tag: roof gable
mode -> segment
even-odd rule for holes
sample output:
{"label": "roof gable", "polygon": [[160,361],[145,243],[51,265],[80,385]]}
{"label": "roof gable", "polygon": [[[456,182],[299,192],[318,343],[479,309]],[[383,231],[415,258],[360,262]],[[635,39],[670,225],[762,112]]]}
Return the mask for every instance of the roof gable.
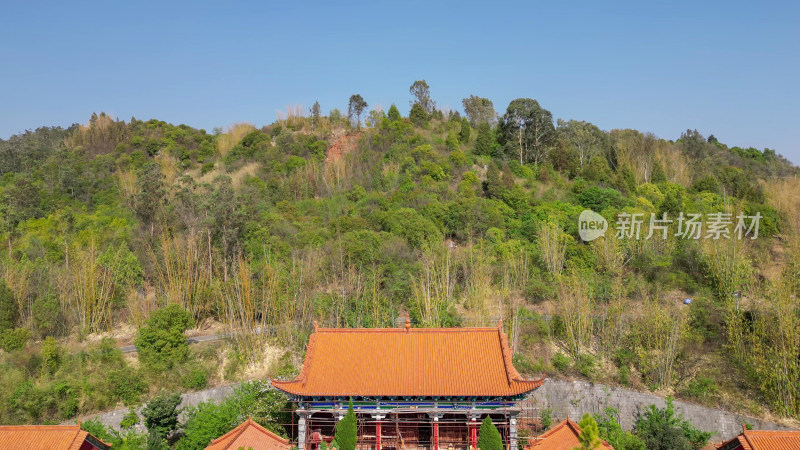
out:
{"label": "roof gable", "polygon": [[246,421],[224,435],[212,441],[206,449],[211,450],[237,449],[241,447],[256,450],[288,450],[290,447],[289,440],[281,437],[263,427],[249,417]]}
{"label": "roof gable", "polygon": [[506,335],[498,328],[407,328],[361,329],[316,329],[309,339],[305,361],[298,377],[291,381],[273,381],[274,386],[291,394],[306,396],[358,396],[369,397],[392,396],[441,397],[491,397],[514,396],[529,392],[539,387],[544,380],[526,380],[514,369]]}
{"label": "roof gable", "polygon": [[800,431],[778,430],[744,430],[743,433],[730,440],[722,444],[717,448],[752,450],[776,450],[795,449],[800,448]]}
{"label": "roof gable", "polygon": [[7,449],[46,450],[79,450],[87,441],[93,448],[103,449],[111,448],[110,444],[105,443],[80,428],[80,424],[76,425],[32,425],[10,426],[0,426],[0,448]]}
{"label": "roof gable", "polygon": [[[579,438],[581,431],[579,425],[572,420],[568,418],[556,425],[543,434],[536,438],[528,447],[532,450],[571,450],[581,445]],[[598,448],[605,450],[613,450],[612,446],[603,441]]]}

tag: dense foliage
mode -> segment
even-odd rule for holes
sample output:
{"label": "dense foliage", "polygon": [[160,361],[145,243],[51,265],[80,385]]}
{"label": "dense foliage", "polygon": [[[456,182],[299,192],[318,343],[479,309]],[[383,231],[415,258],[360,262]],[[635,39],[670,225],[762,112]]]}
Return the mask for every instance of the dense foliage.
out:
{"label": "dense foliage", "polygon": [[[116,120],[104,114],[94,115],[86,125],[37,129],[0,142],[0,420],[5,423],[55,421],[121,404],[138,404],[162,389],[201,388],[258,361],[268,340],[300,353],[316,320],[325,326],[352,327],[392,326],[408,311],[415,326],[495,325],[501,317],[515,353],[514,365],[527,374],[571,375],[669,393],[718,406],[792,416],[800,415],[800,352],[799,271],[800,189],[795,168],[774,151],[734,148],[690,129],[674,142],[629,129],[605,131],[585,121],[557,119],[538,100],[515,98],[498,117],[490,100],[471,95],[463,101],[468,117],[436,108],[431,87],[422,79],[411,85],[411,112],[404,118],[398,109],[364,111],[368,100],[354,94],[348,118],[336,109],[324,116],[316,103],[307,118],[293,110],[266,127],[239,124],[213,133],[157,120]],[[616,238],[612,224],[619,213],[677,219],[679,213],[761,215],[758,239],[688,239],[656,231],[650,240],[646,220],[641,239]],[[218,321],[229,331],[230,355],[222,362],[214,354],[191,357],[184,340],[186,327]],[[110,342],[74,347],[72,343],[129,327],[137,329],[140,365],[129,364]],[[606,236],[587,243],[579,239],[578,216],[588,207],[610,221]]]}

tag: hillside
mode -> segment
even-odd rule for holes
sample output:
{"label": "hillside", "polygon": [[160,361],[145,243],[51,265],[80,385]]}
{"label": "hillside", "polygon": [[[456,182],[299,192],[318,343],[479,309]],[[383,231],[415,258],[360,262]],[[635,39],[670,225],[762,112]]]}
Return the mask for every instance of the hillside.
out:
{"label": "hillside", "polygon": [[[674,142],[629,129],[604,131],[587,122],[558,119],[532,99],[516,99],[497,117],[489,100],[467,107],[467,116],[438,110],[419,97],[406,118],[395,108],[369,111],[364,124],[335,110],[325,117],[315,108],[307,118],[295,112],[265,127],[241,124],[214,133],[155,120],[115,120],[102,113],[68,129],[45,127],[0,141],[0,269],[0,423],[53,422],[120,405],[135,405],[164,389],[190,390],[248,377],[292,373],[315,321],[329,327],[391,327],[408,311],[415,326],[494,326],[501,318],[515,352],[514,363],[524,374],[582,378],[674,395],[698,403],[763,417],[800,418],[800,238],[800,182],[797,169],[774,151],[730,146],[689,129]],[[188,313],[183,327],[235,330],[226,344],[200,345],[159,364],[123,356],[106,336],[130,336],[158,310],[171,304]],[[680,213],[729,213],[729,239],[684,238],[658,230],[647,240],[650,214],[677,220]],[[579,236],[578,217],[585,208],[599,213],[610,223],[606,236],[586,243]],[[619,213],[644,217],[641,239],[614,236]],[[737,215],[760,218],[757,239],[736,237]]]}

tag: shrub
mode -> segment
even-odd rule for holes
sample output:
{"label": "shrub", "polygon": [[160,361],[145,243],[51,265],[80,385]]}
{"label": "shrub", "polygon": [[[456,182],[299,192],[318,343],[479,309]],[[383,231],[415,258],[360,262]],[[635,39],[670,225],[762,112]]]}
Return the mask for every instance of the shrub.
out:
{"label": "shrub", "polygon": [[108,372],[108,382],[111,388],[111,395],[114,400],[121,401],[126,405],[131,405],[139,402],[140,396],[147,391],[147,385],[139,372],[129,366],[125,366],[119,369]]}
{"label": "shrub", "polygon": [[193,368],[181,377],[181,386],[186,389],[191,390],[197,390],[204,389],[208,384],[208,371],[202,368]]}
{"label": "shrub", "polygon": [[571,362],[570,358],[563,354],[559,352],[552,357],[551,362],[556,369],[564,373],[570,366]]}
{"label": "shrub", "polygon": [[184,331],[193,326],[195,322],[190,314],[178,304],[171,304],[152,313],[145,326],[141,327],[135,340],[140,360],[144,366],[154,371],[159,372],[173,368],[177,364],[187,360],[189,353],[188,344],[184,335]]}
{"label": "shrub", "polygon": [[541,411],[541,422],[542,426],[545,430],[549,429],[552,424],[553,417],[551,408],[547,408]]}
{"label": "shrub", "polygon": [[596,362],[594,356],[583,354],[585,355],[580,355],[575,364],[575,368],[579,373],[585,377],[589,378],[593,378],[595,372],[596,366]]}
{"label": "shrub", "polygon": [[61,361],[61,353],[57,341],[51,337],[47,337],[42,343],[41,349],[42,361],[42,376],[51,375],[59,368]]}
{"label": "shrub", "polygon": [[717,387],[713,379],[703,376],[699,376],[690,382],[684,392],[688,396],[697,399],[706,399],[717,392]]}
{"label": "shrub", "polygon": [[127,412],[119,424],[122,429],[129,429],[140,423],[140,419],[133,407],[130,407],[128,413]]}
{"label": "shrub", "polygon": [[706,445],[712,433],[704,432],[696,428],[679,414],[676,414],[672,398],[667,396],[667,406],[661,410],[652,404],[643,415],[638,418],[635,424],[636,435],[645,442],[646,448],[654,450],[687,450],[698,449]]}
{"label": "shrub", "polygon": [[54,333],[58,323],[60,308],[59,302],[55,295],[51,294],[47,294],[36,298],[33,303],[32,308],[32,313],[33,325],[40,336],[47,336]]}
{"label": "shrub", "polygon": [[29,330],[22,328],[18,328],[14,329],[8,329],[0,332],[0,347],[7,352],[10,352],[24,348],[30,336]]}

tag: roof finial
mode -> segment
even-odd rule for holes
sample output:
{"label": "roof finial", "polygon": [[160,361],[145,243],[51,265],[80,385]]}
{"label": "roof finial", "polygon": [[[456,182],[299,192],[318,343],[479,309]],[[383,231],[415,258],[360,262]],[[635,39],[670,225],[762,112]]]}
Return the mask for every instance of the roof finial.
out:
{"label": "roof finial", "polygon": [[500,318],[497,325],[498,329],[502,330],[503,319],[501,318]]}
{"label": "roof finial", "polygon": [[747,429],[746,423],[742,423],[742,433],[744,433],[748,430]]}
{"label": "roof finial", "polygon": [[408,312],[406,312],[406,316],[405,327],[406,331],[409,331],[411,326],[410,316]]}
{"label": "roof finial", "polygon": [[319,327],[318,326],[318,322],[315,320],[313,321],[314,331],[317,332]]}

